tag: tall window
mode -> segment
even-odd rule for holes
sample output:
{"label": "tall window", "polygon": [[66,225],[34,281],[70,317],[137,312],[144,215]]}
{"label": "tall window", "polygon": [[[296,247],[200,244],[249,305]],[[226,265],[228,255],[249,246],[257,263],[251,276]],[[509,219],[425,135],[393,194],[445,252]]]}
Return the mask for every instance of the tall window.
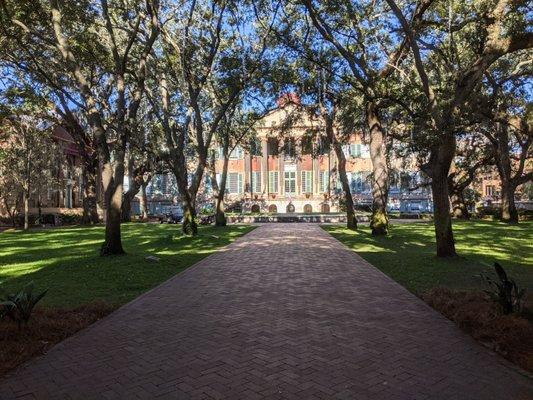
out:
{"label": "tall window", "polygon": [[284,143],[284,154],[286,159],[291,159],[295,157],[296,155],[296,143],[294,138],[287,138]]}
{"label": "tall window", "polygon": [[278,171],[269,171],[269,192],[272,193],[277,193],[278,191],[279,174]]}
{"label": "tall window", "polygon": [[261,186],[261,172],[259,171],[253,171],[252,174],[251,178],[252,180],[252,192],[259,193],[263,192],[262,191]]}
{"label": "tall window", "polygon": [[492,185],[487,185],[485,188],[485,195],[488,196],[494,196],[495,192],[495,187]]}
{"label": "tall window", "polygon": [[242,174],[238,173],[230,172],[227,179],[228,179],[227,186],[228,193],[234,194],[238,194],[243,192],[243,183]]}
{"label": "tall window", "polygon": [[285,174],[285,193],[289,193],[292,194],[296,193],[296,172],[294,171],[286,171]]}
{"label": "tall window", "polygon": [[350,186],[350,189],[352,193],[361,193],[363,190],[363,176],[362,172],[354,172],[350,174],[348,174],[347,173]]}
{"label": "tall window", "polygon": [[313,140],[312,136],[304,136],[301,141],[301,148],[302,154],[312,154],[313,152]]}
{"label": "tall window", "polygon": [[410,188],[411,184],[412,178],[410,174],[406,172],[400,172],[400,188],[404,190],[408,190]]}
{"label": "tall window", "polygon": [[361,145],[361,157],[366,159],[370,158],[370,150],[368,145]]}
{"label": "tall window", "polygon": [[262,144],[259,138],[255,137],[250,140],[250,154],[254,156],[261,156],[262,154]]}
{"label": "tall window", "polygon": [[301,185],[302,193],[312,193],[313,191],[313,180],[312,171],[301,171]]}
{"label": "tall window", "polygon": [[213,186],[212,183],[212,177],[208,174],[206,174],[205,177],[205,189],[207,193],[211,193],[212,191]]}
{"label": "tall window", "polygon": [[268,156],[278,156],[279,154],[279,143],[278,139],[274,138],[268,138],[267,145]]}
{"label": "tall window", "polygon": [[345,157],[349,157],[349,149],[350,151],[349,145],[345,144],[341,146]]}
{"label": "tall window", "polygon": [[353,143],[349,145],[349,151],[350,157],[354,158],[358,158],[361,157],[361,145],[359,144],[353,144]]}
{"label": "tall window", "polygon": [[320,183],[319,181],[320,191],[321,193],[325,193],[328,192],[329,176],[329,171],[320,171]]}
{"label": "tall window", "polygon": [[320,155],[324,155],[328,153],[330,151],[330,147],[328,139],[326,136],[320,136],[318,146]]}

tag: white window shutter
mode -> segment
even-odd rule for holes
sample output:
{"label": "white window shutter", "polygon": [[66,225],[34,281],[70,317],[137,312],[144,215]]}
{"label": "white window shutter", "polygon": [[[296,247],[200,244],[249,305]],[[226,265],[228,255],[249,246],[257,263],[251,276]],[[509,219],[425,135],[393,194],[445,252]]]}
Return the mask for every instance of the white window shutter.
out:
{"label": "white window shutter", "polygon": [[278,188],[279,176],[277,171],[270,171],[269,174],[269,192],[273,193],[277,193],[278,192]]}
{"label": "white window shutter", "polygon": [[327,192],[328,190],[329,176],[329,172],[327,171],[320,171],[320,181],[319,183],[320,187],[320,191],[323,193]]}
{"label": "white window shutter", "polygon": [[354,144],[350,144],[350,156],[352,157],[356,157],[357,155],[356,150],[356,146],[358,145]]}
{"label": "white window shutter", "polygon": [[367,145],[361,145],[361,157],[366,159],[370,158],[370,153],[369,146]]}
{"label": "white window shutter", "polygon": [[349,145],[342,145],[342,150],[344,154],[345,157],[348,157],[349,155]]}

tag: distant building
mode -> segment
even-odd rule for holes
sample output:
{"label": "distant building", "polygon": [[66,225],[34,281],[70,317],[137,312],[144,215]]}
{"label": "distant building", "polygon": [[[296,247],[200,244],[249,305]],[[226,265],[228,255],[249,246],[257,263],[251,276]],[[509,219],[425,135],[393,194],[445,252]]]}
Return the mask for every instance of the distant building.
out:
{"label": "distant building", "polygon": [[[32,212],[35,212],[40,203],[41,208],[45,211],[56,212],[62,209],[74,209],[82,207],[83,196],[82,177],[82,163],[78,145],[64,128],[58,126],[53,129],[51,139],[58,145],[62,152],[62,157],[58,158],[57,165],[53,168],[52,172],[55,182],[47,187],[39,193],[32,193],[29,203]],[[5,216],[5,212],[0,204],[0,216]]]}
{"label": "distant building", "polygon": [[[320,120],[300,113],[295,105],[300,101],[292,95],[279,100],[277,108],[269,113],[258,123],[255,143],[235,147],[230,155],[226,191],[226,208],[233,211],[283,213],[325,213],[342,211],[343,196],[339,178],[336,155],[328,142]],[[58,213],[65,209],[81,210],[83,197],[82,160],[77,143],[63,127],[56,127],[53,132],[53,140],[60,145],[63,155],[54,172],[57,182],[39,196],[43,212]],[[391,158],[391,165],[388,209],[393,212],[412,213],[433,212],[429,180],[417,167],[413,159]],[[346,158],[346,171],[356,208],[369,209],[372,203],[371,174],[372,170],[369,149],[361,134],[353,133],[342,147]],[[161,214],[169,205],[179,204],[179,195],[174,174],[155,174],[146,188],[149,214]],[[482,201],[486,204],[499,203],[500,185],[499,177],[494,168],[488,172],[481,173],[471,187],[481,194]],[[206,171],[197,200],[197,208],[212,207],[214,203],[211,175]],[[215,164],[216,178],[219,182],[222,170],[223,160],[221,148],[215,148],[217,159]],[[139,195],[132,203],[132,214],[140,214]],[[29,202],[34,214],[38,205],[38,198],[34,195]],[[102,194],[101,185],[97,186],[97,196],[101,205]],[[128,189],[129,178],[125,176],[124,189]]]}
{"label": "distant building", "polygon": [[[82,171],[83,165],[79,148],[77,144],[68,132],[62,126],[57,126],[52,133],[52,138],[59,146],[63,150],[63,155],[54,172],[57,182],[56,186],[49,187],[46,193],[41,196],[41,206],[49,208],[65,208],[70,209],[82,207],[83,199],[83,188]],[[37,200],[34,195],[30,206],[37,207]]]}
{"label": "distant building", "polygon": [[[341,209],[342,196],[336,157],[326,138],[320,121],[298,113],[293,101],[288,103],[280,103],[278,107],[263,118],[257,129],[257,144],[246,151],[243,147],[237,146],[230,155],[227,183],[227,195],[228,203],[240,203],[243,211],[254,212],[289,213],[336,212]],[[348,142],[342,146],[347,161],[346,170],[352,194],[356,205],[371,205],[372,199],[370,178],[372,167],[368,145],[363,142],[361,134],[350,135]],[[422,183],[423,178],[419,172],[399,168],[403,161],[396,160],[395,165],[398,177],[390,188],[389,210],[425,212],[432,211],[431,194],[427,185],[413,191],[408,190],[414,185]],[[221,171],[223,163],[220,149],[216,167],[216,171]],[[294,119],[294,123],[286,131],[284,127],[288,119]]]}

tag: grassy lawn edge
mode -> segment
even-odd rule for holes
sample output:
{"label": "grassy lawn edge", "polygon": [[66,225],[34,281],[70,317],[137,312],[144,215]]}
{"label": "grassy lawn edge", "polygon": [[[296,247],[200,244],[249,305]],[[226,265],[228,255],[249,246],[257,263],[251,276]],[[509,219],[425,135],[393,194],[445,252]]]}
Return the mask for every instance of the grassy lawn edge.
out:
{"label": "grassy lawn edge", "polygon": [[100,257],[98,252],[103,236],[104,227],[66,227],[54,229],[25,232],[17,231],[0,233],[0,291],[9,293],[16,291],[32,280],[37,290],[49,289],[48,293],[42,301],[42,305],[53,307],[75,307],[92,302],[103,302],[117,306],[123,305],[181,272],[256,228],[249,225],[232,225],[225,227],[201,226],[197,237],[181,236],[179,225],[130,223],[123,225],[123,244],[127,255]]}
{"label": "grassy lawn edge", "polygon": [[518,225],[509,225],[498,222],[486,221],[455,221],[454,228],[458,257],[448,259],[438,258],[435,253],[435,242],[432,222],[423,222],[391,225],[389,236],[372,236],[368,226],[362,226],[356,231],[351,231],[340,225],[321,225],[323,229],[374,266],[412,292],[418,294],[436,287],[446,287],[451,289],[464,290],[479,289],[485,286],[480,274],[493,275],[493,262],[498,260],[521,287],[525,287],[529,293],[533,292],[533,222],[524,222]]}
{"label": "grassy lawn edge", "polygon": [[[0,280],[4,282],[0,287],[4,292],[15,291],[32,280],[38,290],[49,288],[50,292],[36,308],[28,325],[19,331],[17,324],[7,319],[0,320],[0,377],[35,357],[43,354],[58,343],[95,323],[127,303],[141,298],[160,285],[254,229],[256,226],[236,225],[221,228],[200,226],[198,237],[181,236],[179,225],[123,224],[123,242],[127,254],[122,256],[99,257],[98,250],[103,236],[103,227],[66,227],[43,230],[0,232]],[[148,255],[157,259],[148,260]]]}

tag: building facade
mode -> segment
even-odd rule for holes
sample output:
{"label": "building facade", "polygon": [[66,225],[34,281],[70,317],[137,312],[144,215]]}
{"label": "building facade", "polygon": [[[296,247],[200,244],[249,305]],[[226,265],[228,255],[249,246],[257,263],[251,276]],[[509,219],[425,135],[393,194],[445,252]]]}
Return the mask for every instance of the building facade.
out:
{"label": "building facade", "polygon": [[[51,171],[51,180],[47,182],[38,182],[34,183],[32,192],[29,199],[30,210],[32,214],[37,214],[39,207],[43,213],[58,213],[62,210],[69,209],[77,209],[82,207],[83,198],[82,175],[82,162],[80,152],[77,144],[68,132],[62,126],[58,126],[53,129],[51,136],[51,140],[61,153]],[[18,193],[13,193],[13,198],[9,199],[9,203],[15,204],[19,204],[19,208],[22,209],[22,204],[21,200],[17,201],[16,197],[22,197],[22,192]],[[0,204],[0,217],[4,217],[8,214],[4,204]]]}
{"label": "building facade", "polygon": [[[227,181],[227,204],[240,203],[243,212],[298,213],[318,213],[338,212],[342,210],[342,194],[338,171],[337,158],[326,138],[323,126],[319,120],[299,113],[297,108],[292,102],[278,107],[263,118],[257,129],[257,142],[246,150],[240,146],[235,147],[230,156]],[[362,134],[351,134],[342,148],[346,158],[346,171],[355,204],[362,207],[369,207],[372,201],[370,177],[372,168],[368,145],[363,142]],[[393,161],[393,175],[398,177],[391,181],[389,210],[408,212],[432,212],[431,194],[427,186],[420,185],[420,189],[409,191],[411,186],[423,180],[419,172],[404,169],[402,160]],[[222,170],[223,161],[220,149],[216,167],[217,172]],[[286,130],[287,121],[293,121]]]}

